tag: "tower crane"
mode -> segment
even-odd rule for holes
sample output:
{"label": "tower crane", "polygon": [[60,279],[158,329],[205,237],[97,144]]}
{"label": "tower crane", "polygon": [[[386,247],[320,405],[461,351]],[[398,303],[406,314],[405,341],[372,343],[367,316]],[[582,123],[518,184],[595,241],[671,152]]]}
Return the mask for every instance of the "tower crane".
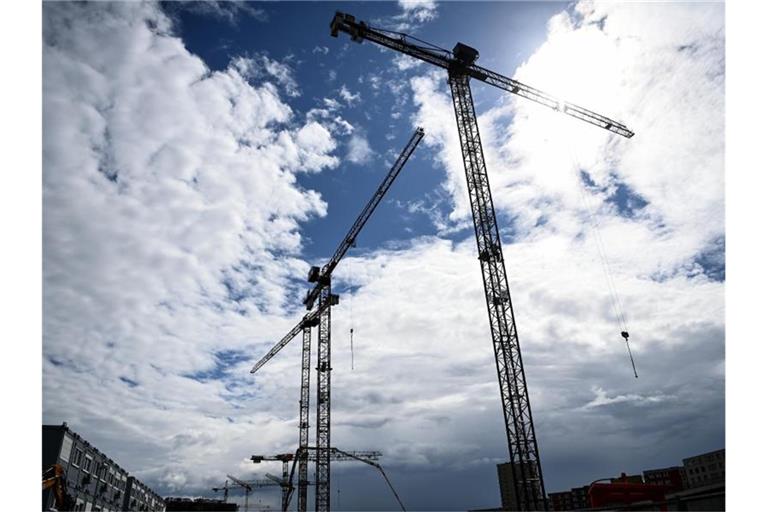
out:
{"label": "tower crane", "polygon": [[229,488],[229,480],[225,480],[224,486],[222,487],[215,487],[211,489],[215,492],[218,492],[223,491],[223,500],[226,504],[228,498]]}
{"label": "tower crane", "polygon": [[405,512],[406,510],[399,496],[395,490],[392,484],[381,465],[373,461],[372,459],[359,456],[359,454],[346,452],[333,448],[334,452],[342,456],[362,462],[371,466],[379,470],[396,499],[402,511]]}
{"label": "tower crane", "polygon": [[231,480],[237,485],[244,489],[245,497],[245,501],[244,506],[245,512],[248,512],[248,502],[249,494],[252,492],[253,488],[249,483],[228,474],[227,477]]}
{"label": "tower crane", "polygon": [[[424,129],[417,128],[372,197],[363,209],[327,264],[321,268],[313,265],[309,272],[308,281],[315,286],[308,291],[304,304],[309,313],[250,370],[253,374],[301,332],[303,336],[299,424],[300,434],[298,457],[299,467],[299,491],[298,506],[300,512],[306,511],[307,488],[307,451],[309,432],[309,404],[311,328],[319,325],[317,367],[317,379],[316,444],[318,452],[316,462],[316,511],[327,511],[330,507],[331,374],[331,306],[338,304],[339,297],[331,292],[331,274],[350,248],[355,244],[358,235],[424,136]],[[317,301],[319,307],[311,311]]]}
{"label": "tower crane", "polygon": [[517,331],[511,301],[500,236],[497,224],[470,86],[470,79],[474,79],[528,99],[627,138],[635,134],[621,123],[571,103],[564,102],[551,95],[476,64],[479,54],[478,50],[459,42],[451,52],[403,34],[375,28],[349,14],[336,12],[330,24],[330,36],[337,37],[340,32],[350,34],[352,41],[360,43],[366,40],[407,55],[446,70],[454,107],[470,201],[487,307],[499,385],[518,510],[546,510],[547,505],[539,455]]}
{"label": "tower crane", "polygon": [[[271,456],[253,455],[251,459],[253,463],[259,463],[263,461],[278,461],[282,462],[282,472],[283,470],[282,484],[278,483],[277,485],[281,485],[282,491],[282,496],[283,510],[287,510],[288,501],[290,492],[289,486],[283,483],[288,481],[288,466],[290,462],[294,460],[294,454],[290,453],[280,454]],[[274,480],[271,475],[267,475],[270,480]],[[276,480],[280,483],[280,478]]]}
{"label": "tower crane", "polygon": [[[296,461],[299,460],[300,448],[296,454],[290,453],[279,454],[271,456],[257,455],[250,456],[253,463],[259,463],[265,461],[278,461],[282,462],[282,479],[269,474],[266,475],[274,485],[280,485],[282,489],[282,511],[287,511],[293,491],[293,475],[295,468]],[[383,454],[379,451],[374,450],[364,451],[354,451],[346,452],[333,447],[330,450],[330,459],[333,461],[345,461],[352,460],[375,461]],[[317,461],[318,451],[316,447],[306,447],[308,461]],[[288,469],[290,461],[294,463],[290,471]],[[309,481],[305,485],[310,485]]]}

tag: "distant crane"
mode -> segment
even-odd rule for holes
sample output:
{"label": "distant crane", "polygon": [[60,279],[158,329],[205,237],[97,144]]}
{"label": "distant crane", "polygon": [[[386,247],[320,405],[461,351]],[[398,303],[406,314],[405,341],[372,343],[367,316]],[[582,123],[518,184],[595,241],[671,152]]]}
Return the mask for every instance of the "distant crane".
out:
{"label": "distant crane", "polygon": [[402,511],[405,512],[406,510],[399,496],[390,481],[381,465],[375,462],[371,459],[362,457],[354,453],[350,453],[339,450],[334,448],[334,452],[352,459],[357,460],[364,463],[374,467],[379,470],[396,499]]}
{"label": "distant crane", "polygon": [[215,487],[211,489],[215,492],[219,492],[223,491],[223,500],[226,504],[228,498],[229,488],[229,480],[225,480],[224,486],[222,487]]}
{"label": "distant crane", "polygon": [[231,480],[237,485],[244,489],[245,499],[244,506],[245,512],[248,512],[248,504],[249,494],[252,492],[253,488],[250,484],[244,481],[233,476],[228,474],[227,477]]}
{"label": "distant crane", "polygon": [[339,32],[347,33],[355,43],[367,40],[426,62],[446,70],[453,100],[471,206],[498,376],[518,510],[547,510],[547,505],[539,455],[521,354],[510,296],[502,249],[502,243],[497,224],[470,86],[470,77],[508,91],[627,138],[635,134],[621,123],[573,104],[563,101],[539,90],[475,64],[479,54],[478,50],[458,42],[452,52],[401,33],[375,28],[349,14],[337,12],[330,25],[331,36],[338,37]]}
{"label": "distant crane", "polygon": [[[251,456],[252,462],[257,463],[265,461],[277,461],[282,462],[282,479],[270,474],[265,475],[276,485],[280,485],[282,489],[282,510],[286,512],[289,506],[294,488],[293,483],[293,476],[295,469],[296,461],[301,460],[299,457],[301,448],[295,454],[291,453],[278,454],[270,456],[258,455]],[[374,450],[364,451],[355,451],[345,452],[333,447],[330,450],[330,459],[334,461],[362,460],[373,461],[377,460],[383,454],[379,451]],[[317,461],[318,451],[316,447],[306,447],[307,461]],[[289,462],[294,462],[289,473]],[[311,485],[308,481],[305,485]]]}
{"label": "distant crane", "polygon": [[[330,509],[330,479],[331,351],[331,306],[338,304],[339,296],[331,293],[331,274],[350,248],[354,246],[358,235],[424,136],[424,129],[417,128],[372,197],[361,212],[327,264],[322,268],[315,266],[311,267],[307,280],[315,285],[307,294],[304,303],[309,313],[250,370],[255,373],[301,332],[303,336],[299,426],[300,431],[299,450],[299,488],[298,507],[300,512],[306,511],[307,489],[307,473],[309,429],[309,395],[311,328],[319,326],[317,366],[317,382],[316,443],[318,451],[316,463],[316,510],[325,511]],[[318,308],[311,311],[317,300]]]}

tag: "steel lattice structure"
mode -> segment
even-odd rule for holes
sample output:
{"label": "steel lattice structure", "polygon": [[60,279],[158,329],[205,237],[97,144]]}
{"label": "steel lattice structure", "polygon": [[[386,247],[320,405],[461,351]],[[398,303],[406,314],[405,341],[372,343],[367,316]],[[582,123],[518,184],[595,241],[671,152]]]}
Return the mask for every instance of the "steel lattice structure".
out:
{"label": "steel lattice structure", "polygon": [[521,484],[516,483],[517,492],[533,511],[546,508],[544,486],[542,481],[539,457],[521,355],[513,313],[500,236],[497,224],[471,92],[468,75],[458,71],[450,74],[449,80],[459,132],[461,148],[468,187],[494,351],[511,460],[521,464]]}
{"label": "steel lattice structure", "polygon": [[437,66],[447,70],[459,135],[471,206],[499,384],[517,505],[517,510],[547,510],[547,504],[539,455],[517,331],[515,324],[503,254],[502,243],[497,224],[469,81],[473,78],[528,99],[617,134],[630,138],[635,134],[621,123],[576,105],[562,101],[544,92],[474,64],[480,54],[475,49],[458,42],[452,52],[402,34],[374,28],[348,14],[337,12],[330,25],[332,37],[337,37],[340,31],[349,34],[354,42],[367,40]]}
{"label": "steel lattice structure", "polygon": [[[312,330],[310,324],[303,328],[302,353],[301,382],[300,401],[300,436],[298,458],[299,456],[299,472],[298,477],[299,483],[298,506],[300,511],[305,511],[307,507],[308,464],[309,427],[310,373],[311,351],[311,340]],[[287,499],[284,499],[284,511],[287,507]]]}
{"label": "steel lattice structure", "polygon": [[[320,316],[318,342],[317,369],[317,393],[316,434],[317,455],[316,464],[316,511],[323,511],[330,510],[330,461],[331,417],[331,308],[327,308]],[[328,285],[323,288],[320,295],[321,303],[327,302],[331,293],[330,276],[328,276]]]}

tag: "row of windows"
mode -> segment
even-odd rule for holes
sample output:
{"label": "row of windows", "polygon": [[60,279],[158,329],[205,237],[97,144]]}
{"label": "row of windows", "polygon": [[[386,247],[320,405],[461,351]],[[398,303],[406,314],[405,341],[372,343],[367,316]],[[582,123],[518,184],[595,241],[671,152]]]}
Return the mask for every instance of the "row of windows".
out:
{"label": "row of windows", "polygon": [[[82,481],[82,485],[89,485],[91,481],[91,476],[105,485],[96,487],[103,494],[107,489],[103,486],[110,485],[117,491],[125,491],[127,486],[127,475],[117,470],[105,461],[101,463],[95,461],[93,456],[84,452],[80,447],[73,446],[74,442],[71,436],[64,434],[60,454],[61,459],[82,471],[86,474]],[[153,507],[162,500],[148,489],[138,487],[139,483],[135,482],[132,493],[138,496],[140,501],[151,503]],[[86,505],[81,502],[82,507]]]}
{"label": "row of windows", "polygon": [[101,508],[100,506],[93,504],[89,501],[83,501],[78,498],[74,507],[72,511],[79,512],[84,512],[88,511],[93,512],[113,512],[113,510],[108,508]]}
{"label": "row of windows", "polygon": [[[84,472],[90,474],[116,488],[121,490],[125,490],[127,478],[123,475],[118,473],[105,462],[101,464],[94,464],[93,457],[85,453],[79,448],[75,447],[71,460],[72,465],[79,468]],[[63,461],[69,459],[69,454],[65,452],[63,443],[61,457]]]}
{"label": "row of windows", "polygon": [[706,468],[702,466],[696,467],[689,469],[689,473],[694,474],[700,474],[706,473],[709,471],[714,471],[718,469],[724,469],[724,463],[718,463],[716,464],[709,464]]}

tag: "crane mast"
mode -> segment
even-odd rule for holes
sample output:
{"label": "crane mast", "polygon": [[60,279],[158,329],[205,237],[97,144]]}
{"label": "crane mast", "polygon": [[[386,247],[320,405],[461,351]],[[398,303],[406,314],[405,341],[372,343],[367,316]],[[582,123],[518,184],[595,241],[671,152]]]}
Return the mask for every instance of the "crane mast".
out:
{"label": "crane mast", "polygon": [[635,134],[621,123],[576,105],[562,101],[548,94],[475,64],[479,54],[475,49],[458,42],[452,52],[402,34],[376,29],[348,14],[337,12],[330,25],[332,37],[338,37],[338,32],[346,32],[355,42],[370,41],[447,70],[458,130],[471,207],[497,372],[518,510],[547,510],[547,505],[539,455],[516,325],[511,300],[500,235],[497,223],[470,85],[471,77],[511,93],[518,95],[617,134],[630,138]]}

